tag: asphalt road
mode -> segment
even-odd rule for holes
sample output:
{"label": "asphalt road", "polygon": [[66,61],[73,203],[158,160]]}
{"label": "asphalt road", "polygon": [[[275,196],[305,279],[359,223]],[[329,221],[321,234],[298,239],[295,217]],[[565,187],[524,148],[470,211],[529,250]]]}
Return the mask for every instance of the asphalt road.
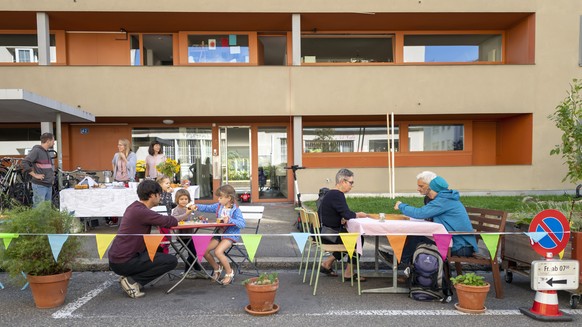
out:
{"label": "asphalt road", "polygon": [[[146,297],[139,299],[128,298],[118,284],[118,277],[110,272],[75,272],[71,281],[65,305],[55,309],[36,309],[29,288],[21,291],[19,287],[6,284],[7,276],[0,272],[0,280],[7,286],[0,291],[0,326],[161,326],[191,326],[197,324],[208,326],[286,326],[291,327],[320,326],[383,326],[388,325],[413,326],[441,325],[451,327],[460,326],[542,326],[548,323],[536,321],[519,313],[518,307],[531,307],[535,294],[529,287],[529,279],[518,275],[514,277],[513,283],[505,285],[506,297],[500,300],[494,298],[494,291],[490,292],[486,305],[488,309],[486,314],[478,315],[463,314],[454,309],[455,298],[449,304],[419,302],[412,300],[405,294],[363,294],[358,297],[356,288],[335,278],[321,276],[317,295],[313,296],[309,284],[303,284],[296,270],[282,270],[280,274],[280,287],[276,299],[281,311],[271,316],[251,316],[243,310],[248,303],[240,274],[232,285],[222,286],[207,280],[186,280],[170,294],[165,293],[174,282],[165,279],[153,287],[145,287]],[[573,314],[573,322],[560,323],[560,326],[580,326],[582,310],[569,310],[569,292],[559,292],[559,308]],[[385,287],[389,280],[382,278],[369,278],[362,288]]]}

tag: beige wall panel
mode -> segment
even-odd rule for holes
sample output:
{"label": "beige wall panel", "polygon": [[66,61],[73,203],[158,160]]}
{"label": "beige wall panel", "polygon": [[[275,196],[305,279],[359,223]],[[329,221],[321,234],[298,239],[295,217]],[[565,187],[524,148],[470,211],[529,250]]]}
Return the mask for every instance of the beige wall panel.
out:
{"label": "beige wall panel", "polygon": [[[17,0],[0,1],[0,10],[17,10],[76,11],[164,11],[225,12],[271,12],[290,11],[299,13],[304,12],[339,12],[343,11],[354,12],[407,12],[426,11],[430,12],[457,11],[472,11],[476,12],[493,11],[531,11],[547,0],[514,0],[510,1],[502,0],[464,0],[460,2],[456,0],[425,0],[421,1],[399,0],[384,1],[370,0],[352,0],[339,2],[335,0],[296,0],[292,1],[282,0],[258,0],[238,1],[224,0],[202,1],[180,0],[169,1],[149,0],[79,0],[75,2],[70,0],[29,0],[25,1]],[[569,3],[577,0],[567,0],[560,3]]]}
{"label": "beige wall panel", "polygon": [[238,67],[234,68],[207,67],[26,67],[1,67],[3,78],[0,82],[0,88],[22,88],[74,106],[79,105],[96,116],[229,116],[252,115],[289,115],[288,84],[288,68],[257,67],[253,68]]}

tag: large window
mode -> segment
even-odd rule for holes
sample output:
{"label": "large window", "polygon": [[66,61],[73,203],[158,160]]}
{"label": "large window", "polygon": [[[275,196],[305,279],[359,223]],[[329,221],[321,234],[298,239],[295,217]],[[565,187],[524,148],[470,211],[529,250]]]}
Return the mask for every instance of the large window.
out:
{"label": "large window", "polygon": [[[0,63],[38,63],[38,53],[37,34],[0,34]],[[55,36],[51,34],[50,37],[50,62],[56,62],[56,53]]]}
{"label": "large window", "polygon": [[249,63],[249,39],[248,35],[240,34],[216,34],[198,35],[190,34],[188,37],[188,63]]}
{"label": "large window", "polygon": [[212,198],[212,134],[211,127],[206,128],[134,128],[132,134],[132,144],[138,160],[145,160],[148,154],[148,149],[151,141],[158,140],[163,146],[163,151],[166,157],[177,160],[180,164],[180,172],[178,173],[180,180],[188,179],[192,185],[200,185],[200,198]]}
{"label": "large window", "polygon": [[378,62],[380,63],[393,62],[393,35],[303,35],[301,41],[301,55],[304,63],[369,63]]}
{"label": "large window", "polygon": [[408,129],[409,147],[409,151],[413,152],[422,151],[459,151],[464,149],[464,129],[463,125],[410,125]]}
{"label": "large window", "polygon": [[[173,36],[170,34],[130,34],[130,62],[132,66],[138,66],[142,65],[147,66],[156,66],[173,65]],[[140,45],[140,36],[143,44]]]}
{"label": "large window", "polygon": [[[389,147],[388,140],[388,131],[387,126],[307,126],[303,130],[303,145],[305,153],[345,152],[387,152]],[[395,149],[398,149],[399,141],[398,143],[399,133],[397,126],[394,131],[395,139]]]}
{"label": "large window", "polygon": [[405,35],[404,40],[404,62],[501,62],[502,58],[502,34],[471,34],[469,35]]}
{"label": "large window", "polygon": [[286,127],[258,127],[258,168],[259,199],[282,198],[287,198],[287,171],[285,168],[287,165],[287,131]]}

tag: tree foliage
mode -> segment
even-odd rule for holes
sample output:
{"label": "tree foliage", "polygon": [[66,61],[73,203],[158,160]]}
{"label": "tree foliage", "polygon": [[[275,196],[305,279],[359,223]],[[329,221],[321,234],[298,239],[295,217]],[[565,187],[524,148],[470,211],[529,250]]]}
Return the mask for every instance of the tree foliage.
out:
{"label": "tree foliage", "polygon": [[568,167],[568,172],[562,181],[568,180],[573,183],[576,183],[582,179],[582,80],[574,79],[570,87],[567,97],[557,106],[555,112],[548,117],[554,122],[556,127],[562,131],[561,144],[557,144],[550,152],[551,155],[561,155],[565,163]]}

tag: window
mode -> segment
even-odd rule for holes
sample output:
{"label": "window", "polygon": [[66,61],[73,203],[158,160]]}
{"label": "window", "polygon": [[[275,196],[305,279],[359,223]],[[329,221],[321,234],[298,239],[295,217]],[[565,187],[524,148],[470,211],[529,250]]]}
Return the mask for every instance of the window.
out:
{"label": "window", "polygon": [[130,34],[130,64],[133,66],[138,66],[142,65],[147,66],[156,66],[173,65],[173,36],[170,34],[141,34],[143,45],[140,47],[140,34]]}
{"label": "window", "polygon": [[[37,34],[0,34],[0,63],[38,63],[38,57]],[[50,62],[56,62],[56,54],[55,37],[52,33],[50,36]]]}
{"label": "window", "polygon": [[472,34],[470,35],[405,35],[404,40],[404,62],[501,62],[502,58],[502,34]]}
{"label": "window", "polygon": [[301,41],[301,50],[302,62],[307,63],[367,63],[378,62],[380,63],[393,62],[393,35],[389,34],[384,35],[380,34],[378,35],[303,35]]}
{"label": "window", "polygon": [[249,63],[249,39],[248,35],[236,34],[222,34],[194,35],[188,35],[188,63]]}
{"label": "window", "polygon": [[212,198],[211,189],[212,191],[212,133],[211,126],[207,128],[135,128],[132,132],[132,139],[133,149],[136,153],[138,160],[145,160],[148,154],[148,149],[151,141],[158,140],[162,145],[164,155],[168,158],[177,160],[180,164],[180,169],[179,176],[180,180],[188,179],[192,185],[199,185],[200,189],[200,197],[209,199]]}
{"label": "window", "polygon": [[287,127],[258,127],[258,171],[259,199],[274,198],[287,198],[287,175],[288,171],[283,168],[287,166]]}
{"label": "window", "polygon": [[409,147],[409,151],[413,152],[426,151],[458,151],[463,150],[464,134],[464,125],[410,125],[408,129]]}
{"label": "window", "polygon": [[[310,126],[303,129],[304,153],[346,152],[388,152],[388,142],[387,127],[383,126],[344,126],[340,127],[324,126],[312,127]],[[398,142],[398,126],[395,129],[395,147],[397,150]]]}

